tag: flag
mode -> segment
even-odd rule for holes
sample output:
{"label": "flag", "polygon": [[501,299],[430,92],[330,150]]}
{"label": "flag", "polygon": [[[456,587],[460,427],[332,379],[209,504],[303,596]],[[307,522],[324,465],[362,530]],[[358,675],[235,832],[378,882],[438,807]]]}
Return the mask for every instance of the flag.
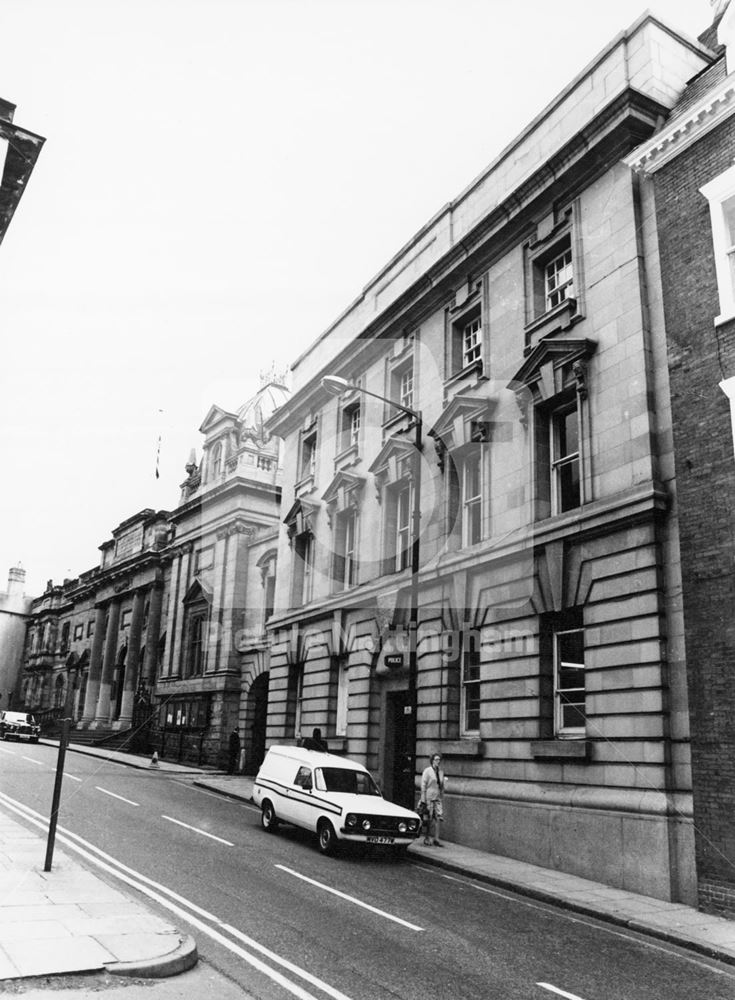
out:
{"label": "flag", "polygon": [[159,434],[157,446],[156,460],[155,473],[155,478],[158,479],[160,478],[159,468],[160,462],[161,435]]}

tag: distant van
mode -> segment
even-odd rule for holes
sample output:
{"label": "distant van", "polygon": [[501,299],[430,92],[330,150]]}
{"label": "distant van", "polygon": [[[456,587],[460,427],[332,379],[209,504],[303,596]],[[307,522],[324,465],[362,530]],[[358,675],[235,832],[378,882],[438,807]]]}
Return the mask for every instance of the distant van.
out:
{"label": "distant van", "polygon": [[268,751],[254,783],[253,799],[260,808],[263,829],[274,833],[282,821],[316,833],[320,851],[325,854],[332,853],[340,841],[382,845],[403,852],[419,834],[421,822],[417,813],[385,800],[369,772],[363,765],[340,756],[292,746],[274,745]]}

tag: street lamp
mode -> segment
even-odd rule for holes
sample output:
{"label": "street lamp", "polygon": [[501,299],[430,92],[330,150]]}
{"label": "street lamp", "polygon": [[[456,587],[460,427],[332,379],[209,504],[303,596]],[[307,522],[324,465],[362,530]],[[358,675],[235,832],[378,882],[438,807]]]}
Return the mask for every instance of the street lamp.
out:
{"label": "street lamp", "polygon": [[376,393],[336,375],[327,375],[322,378],[321,385],[331,396],[353,391],[375,398],[395,408],[411,417],[414,434],[414,451],[412,457],[411,478],[413,490],[411,544],[411,563],[409,625],[409,662],[407,698],[411,721],[409,731],[408,767],[410,778],[411,801],[407,803],[412,809],[414,804],[414,786],[416,770],[417,706],[417,674],[418,581],[420,544],[421,490],[421,454],[423,447],[423,422],[421,412]]}

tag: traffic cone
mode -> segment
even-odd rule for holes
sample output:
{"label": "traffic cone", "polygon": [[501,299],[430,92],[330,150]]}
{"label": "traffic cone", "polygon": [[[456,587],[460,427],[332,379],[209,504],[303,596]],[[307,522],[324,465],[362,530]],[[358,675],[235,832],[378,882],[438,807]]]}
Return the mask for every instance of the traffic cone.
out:
{"label": "traffic cone", "polygon": [[149,764],[149,767],[158,768],[159,766],[159,762],[158,755],[157,751],[154,751],[152,758]]}

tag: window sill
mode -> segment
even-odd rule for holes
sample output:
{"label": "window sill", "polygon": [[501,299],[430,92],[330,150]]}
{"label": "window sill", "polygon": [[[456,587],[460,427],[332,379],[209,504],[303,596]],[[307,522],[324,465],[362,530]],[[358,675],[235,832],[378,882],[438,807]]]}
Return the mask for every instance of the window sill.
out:
{"label": "window sill", "polygon": [[565,330],[584,317],[578,310],[578,303],[576,299],[570,298],[559,305],[528,323],[525,328],[526,346],[523,353],[527,356],[532,350],[544,338],[556,332]]}
{"label": "window sill", "polygon": [[442,741],[440,744],[442,756],[449,757],[469,757],[484,758],[486,751],[486,744],[482,739],[470,737],[452,741]]}
{"label": "window sill", "polygon": [[534,758],[557,759],[591,759],[591,742],[583,737],[576,739],[562,739],[540,740],[531,743],[531,751]]}
{"label": "window sill", "polygon": [[295,483],[294,490],[295,496],[298,498],[308,495],[316,490],[315,476],[311,475]]}
{"label": "window sill", "polygon": [[731,311],[726,313],[723,313],[714,318],[714,326],[717,327],[735,321],[735,311]]}
{"label": "window sill", "polygon": [[445,396],[452,387],[468,379],[475,374],[477,383],[483,378],[483,361],[480,359],[450,375],[444,382]]}
{"label": "window sill", "polygon": [[356,443],[341,451],[335,456],[334,463],[335,471],[357,464],[359,460],[359,449]]}

